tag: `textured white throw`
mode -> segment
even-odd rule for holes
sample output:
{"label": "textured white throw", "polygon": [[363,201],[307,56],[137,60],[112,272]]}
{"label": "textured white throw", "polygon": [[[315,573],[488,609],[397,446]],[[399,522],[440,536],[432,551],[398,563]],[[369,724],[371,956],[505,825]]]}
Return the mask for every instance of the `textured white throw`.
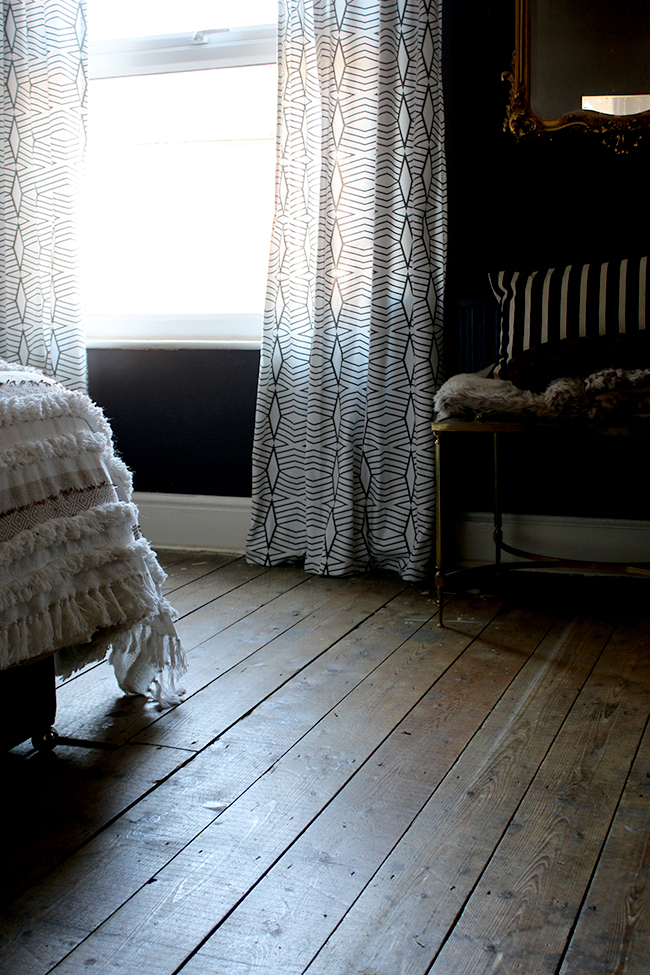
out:
{"label": "textured white throw", "polygon": [[128,693],[152,695],[162,707],[179,702],[175,681],[185,670],[184,655],[173,624],[175,613],[160,591],[165,577],[147,541],[140,535],[137,509],[131,502],[131,476],[124,463],[114,454],[111,429],[99,408],[85,395],[69,390],[38,372],[0,360],[0,670],[54,653],[57,673],[64,676],[92,661],[102,659],[108,651],[121,689]]}

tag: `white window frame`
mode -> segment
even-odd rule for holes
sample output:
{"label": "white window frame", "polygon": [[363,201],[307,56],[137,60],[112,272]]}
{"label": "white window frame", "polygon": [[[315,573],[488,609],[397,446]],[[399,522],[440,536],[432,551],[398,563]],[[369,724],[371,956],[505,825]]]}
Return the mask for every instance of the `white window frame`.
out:
{"label": "white window frame", "polygon": [[[189,71],[225,67],[252,66],[277,63],[276,24],[218,30],[199,30],[193,33],[187,33],[91,42],[89,46],[89,76],[90,80]],[[85,341],[88,348],[261,348],[262,314],[168,315],[89,315],[88,320],[93,336]]]}

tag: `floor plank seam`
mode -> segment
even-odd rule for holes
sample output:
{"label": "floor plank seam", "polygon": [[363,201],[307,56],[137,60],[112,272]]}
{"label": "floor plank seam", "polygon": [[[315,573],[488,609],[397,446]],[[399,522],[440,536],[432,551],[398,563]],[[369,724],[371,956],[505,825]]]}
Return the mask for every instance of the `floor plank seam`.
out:
{"label": "floor plank seam", "polygon": [[[426,970],[425,975],[430,972],[446,943],[453,934],[456,925],[464,912],[491,860],[498,848],[533,784],[537,775],[580,694],[590,677],[616,627],[614,623],[608,638],[582,683],[576,690],[574,697],[562,721],[544,754],[541,758],[537,769],[494,845],[492,854],[480,872],[453,920]],[[348,908],[347,914],[356,902],[368,888],[383,866],[406,835],[414,828],[419,816],[423,814],[426,808],[461,761],[464,754],[471,746],[473,740],[480,732],[492,713],[507,694],[513,683],[539,651],[557,621],[554,621],[540,638],[537,645],[519,673],[514,675],[512,680],[504,690],[458,756],[446,774],[413,818],[411,822],[368,880],[363,889]],[[327,943],[327,940],[310,961],[303,974],[307,972]],[[337,926],[343,923],[345,914]],[[334,934],[333,930],[328,939]]]}
{"label": "floor plank seam", "polygon": [[[424,974],[429,975],[438,958],[452,936],[457,925],[481,881],[505,836],[530,791],[533,787],[540,770],[543,766],[569,718],[580,695],[587,684],[611,639],[618,625],[619,620],[613,625],[609,636],[577,691],[573,699],[539,763],[538,767],[512,813],[493,848],[492,853],[477,876],[475,881],[441,942]],[[448,775],[454,770],[451,766]]]}
{"label": "floor plank seam", "polygon": [[[309,579],[303,579],[279,593],[266,600],[236,619],[228,623],[220,630],[216,631],[191,648],[190,653],[221,634],[225,633],[232,628],[277,600],[282,598],[310,581]],[[179,616],[177,622],[188,621],[193,614],[205,609],[212,603],[250,584],[251,580],[247,580],[239,586],[227,591],[199,606],[195,607],[187,613]],[[301,620],[296,620],[289,629]]]}
{"label": "floor plank seam", "polygon": [[215,575],[223,569],[238,561],[241,557],[233,553],[232,557],[217,567],[208,568],[205,572],[197,576],[171,588],[167,588],[163,582],[163,592],[166,598],[183,589],[194,584],[210,575]]}
{"label": "floor plank seam", "polygon": [[[35,880],[30,886],[1,909],[5,911],[17,900],[34,887],[41,883],[46,876],[56,870],[67,860],[75,855],[114,824],[139,803],[153,793],[161,785],[172,777],[196,757],[198,753],[182,749],[177,751],[188,751],[188,757],[186,761],[181,763],[171,771],[156,781],[136,798],[127,804],[117,813],[99,826],[87,837],[76,846],[66,850],[62,858],[49,864],[42,875]],[[132,746],[132,742],[128,741],[116,748],[116,752],[127,746]],[[153,745],[160,748],[164,746]],[[137,743],[138,746],[145,743]]]}
{"label": "floor plank seam", "polygon": [[[246,579],[226,590],[218,595],[195,607],[186,613],[179,613],[177,621],[184,620],[199,610],[204,609],[212,603],[228,595],[231,595],[251,583],[252,579]],[[255,606],[249,613],[245,613],[240,619],[244,619],[263,606],[268,604],[279,596],[274,596],[265,602]],[[308,580],[302,580],[284,591],[290,592]],[[256,580],[267,573],[261,572],[253,578]]]}
{"label": "floor plank seam", "polygon": [[[176,852],[164,866],[145,881],[109,914],[103,919],[99,927],[108,922],[117,914],[147,886],[156,881],[157,875],[183,852],[185,848],[197,839],[208,829],[212,826],[221,813],[220,813],[207,823],[182,847]],[[97,927],[90,931],[76,944],[71,948],[69,952],[56,961],[48,970],[46,975],[52,975],[65,960],[76,952],[94,935]],[[188,956],[182,964],[185,965],[191,956]],[[154,789],[158,787],[161,783],[157,783]]]}
{"label": "floor plank seam", "polygon": [[[197,756],[199,752],[189,747],[183,747],[179,745],[172,744],[141,741],[136,742],[129,738],[123,745],[135,745],[144,747],[148,747],[161,750],[164,749],[170,752],[175,751],[187,754],[193,758]],[[115,750],[119,750],[123,746],[119,744]],[[177,770],[176,770],[169,775],[175,775]]]}
{"label": "floor plank seam", "polygon": [[56,678],[56,689],[58,689],[69,684],[73,681],[87,673],[88,673],[102,666],[106,661],[102,659],[91,664],[77,671],[65,678]]}
{"label": "floor plank seam", "polygon": [[[268,694],[261,698],[249,709],[237,717],[229,724],[222,729],[215,737],[211,739],[197,751],[193,753],[193,757],[199,755],[212,746],[247,717],[251,716],[258,707],[292,681],[296,679],[302,672],[311,666],[323,656],[335,648],[337,644],[346,639],[360,627],[365,624],[383,608],[388,605],[393,599],[402,594],[404,590],[401,590],[380,607],[371,613],[361,621],[355,624],[335,641],[331,646],[325,648],[294,672],[290,674],[280,683],[269,691]],[[346,692],[346,694],[336,703],[319,717],[315,724],[308,729],[294,742],[289,747],[287,751],[294,747],[319,723],[328,715],[334,711],[351,694],[362,684],[372,676],[379,667],[380,667],[391,657],[421,629],[427,626],[435,618],[435,614],[425,621],[412,635],[408,637],[392,651],[356,684]],[[204,686],[207,687],[214,683],[230,671],[255,655],[259,651],[257,650],[251,654],[216,678]],[[270,770],[267,770],[249,784],[246,791],[263,775]],[[280,638],[283,634],[279,634],[263,646],[269,646],[276,639]],[[278,758],[274,764],[281,760],[287,752],[283,752]],[[471,642],[478,638],[478,634],[476,635],[467,646],[471,645]],[[468,647],[466,647],[458,654],[460,655]],[[450,666],[457,661],[455,659]],[[425,693],[429,693],[430,687]],[[289,631],[292,627],[285,631]]]}
{"label": "floor plank seam", "polygon": [[[340,794],[353,780],[362,769],[367,765],[389,736],[396,731],[410,713],[430,691],[439,678],[437,678],[418,700],[402,717],[369,754],[359,767],[355,769],[347,780],[341,784],[324,804],[283,849],[279,852],[277,856],[263,871],[259,876],[224,914],[193,950],[187,956],[179,966],[170,975],[179,975],[187,964],[214,935],[240,906],[251,893],[257,888],[285,855],[292,849],[305,833],[337,798]],[[338,704],[334,705],[328,712],[322,716],[321,720],[333,711],[349,695],[345,695]],[[308,731],[290,747],[294,747],[309,733]],[[251,782],[247,789],[242,792],[242,797],[255,783]],[[280,761],[291,749],[288,749],[274,764]],[[272,766],[262,774],[255,781],[272,770]],[[313,958],[309,964],[313,963]]]}

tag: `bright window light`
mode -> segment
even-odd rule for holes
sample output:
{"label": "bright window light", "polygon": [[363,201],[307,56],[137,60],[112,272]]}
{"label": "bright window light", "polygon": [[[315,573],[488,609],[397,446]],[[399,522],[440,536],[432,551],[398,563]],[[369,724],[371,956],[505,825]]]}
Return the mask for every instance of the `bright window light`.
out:
{"label": "bright window light", "polygon": [[[164,71],[130,76],[95,78],[89,84],[86,209],[88,336],[90,345],[172,342],[179,344],[259,343],[269,252],[274,192],[277,65],[264,63],[240,66]],[[163,2],[89,0],[89,32],[96,18],[105,37],[116,37],[119,21],[114,8],[120,8],[130,31],[148,29],[149,37],[179,29],[186,33],[223,26],[222,14],[245,11],[248,18],[276,12],[275,2],[197,2],[179,5]],[[223,49],[224,34],[216,35]]]}
{"label": "bright window light", "polygon": [[263,306],[273,201],[275,93],[274,66],[266,65],[91,81],[88,150],[89,313],[94,314],[199,314],[260,311]]}

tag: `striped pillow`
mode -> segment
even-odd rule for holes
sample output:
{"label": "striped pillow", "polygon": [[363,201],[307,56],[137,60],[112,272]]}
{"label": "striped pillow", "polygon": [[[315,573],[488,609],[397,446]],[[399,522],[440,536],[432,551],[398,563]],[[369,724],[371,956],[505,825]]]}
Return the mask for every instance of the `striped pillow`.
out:
{"label": "striped pillow", "polygon": [[494,375],[505,375],[505,364],[522,351],[548,342],[622,333],[635,333],[646,328],[646,291],[647,257],[595,264],[573,265],[532,271],[501,271],[490,275],[490,284],[500,306],[501,325],[497,368]]}

